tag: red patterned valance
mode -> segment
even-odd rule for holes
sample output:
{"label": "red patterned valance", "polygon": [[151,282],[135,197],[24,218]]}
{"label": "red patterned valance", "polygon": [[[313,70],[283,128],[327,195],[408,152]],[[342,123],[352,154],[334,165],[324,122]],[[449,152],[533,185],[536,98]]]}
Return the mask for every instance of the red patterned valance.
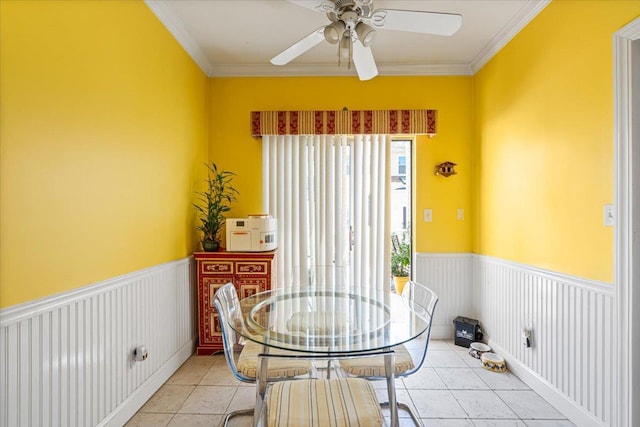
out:
{"label": "red patterned valance", "polygon": [[257,137],[266,135],[337,134],[422,134],[435,135],[437,110],[359,110],[354,111],[255,111],[251,113],[252,136]]}

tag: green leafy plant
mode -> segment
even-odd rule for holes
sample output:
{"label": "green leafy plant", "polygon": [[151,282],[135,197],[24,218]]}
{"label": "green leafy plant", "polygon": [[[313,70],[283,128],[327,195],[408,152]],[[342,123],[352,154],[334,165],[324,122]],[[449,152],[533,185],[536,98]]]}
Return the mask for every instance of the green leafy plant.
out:
{"label": "green leafy plant", "polygon": [[236,197],[239,193],[232,185],[232,180],[236,175],[232,172],[218,169],[215,163],[204,163],[208,171],[207,177],[205,181],[207,184],[207,191],[197,192],[198,197],[198,203],[193,204],[199,215],[200,224],[196,228],[202,232],[203,247],[205,242],[214,242],[219,248],[220,242],[220,232],[226,220],[224,214],[231,210],[231,204],[237,200]]}
{"label": "green leafy plant", "polygon": [[407,231],[404,231],[400,240],[395,232],[392,236],[393,250],[391,254],[391,272],[393,277],[407,277],[410,275],[411,263],[411,245],[407,235]]}

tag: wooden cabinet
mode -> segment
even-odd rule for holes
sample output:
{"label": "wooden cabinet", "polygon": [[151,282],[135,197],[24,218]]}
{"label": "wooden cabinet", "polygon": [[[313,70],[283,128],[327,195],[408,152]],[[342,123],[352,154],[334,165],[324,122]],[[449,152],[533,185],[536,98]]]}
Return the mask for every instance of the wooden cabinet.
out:
{"label": "wooden cabinet", "polygon": [[262,291],[271,289],[275,282],[276,267],[275,262],[276,251],[252,253],[238,252],[223,252],[194,252],[197,268],[198,296],[198,315],[199,343],[197,349],[197,355],[209,355],[223,350],[223,345],[217,310],[215,308],[213,302],[214,295],[218,288],[229,282],[234,283],[240,299]]}

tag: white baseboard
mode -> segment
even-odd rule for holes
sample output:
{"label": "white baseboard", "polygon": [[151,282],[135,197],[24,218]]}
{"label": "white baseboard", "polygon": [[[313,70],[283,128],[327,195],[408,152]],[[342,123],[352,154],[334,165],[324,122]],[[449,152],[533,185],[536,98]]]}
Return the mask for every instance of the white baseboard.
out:
{"label": "white baseboard", "polygon": [[[78,289],[0,310],[0,427],[29,425],[79,427],[102,425],[123,425],[192,353],[197,335],[196,322],[197,310],[194,271],[191,257],[148,268]],[[141,362],[134,361],[133,352],[137,345],[146,345],[149,357]]]}
{"label": "white baseboard", "polygon": [[[507,361],[516,375],[547,400],[559,406],[559,410],[578,426],[617,425],[616,405],[618,393],[617,379],[615,292],[612,285],[485,256],[475,256],[474,279],[475,301],[485,336]],[[522,332],[525,328],[532,332],[532,345],[529,349],[522,346]]]}
{"label": "white baseboard", "polygon": [[605,427],[607,424],[599,420],[582,407],[547,381],[542,378],[527,366],[504,350],[501,346],[489,339],[488,343],[493,352],[500,354],[505,359],[508,369],[561,413],[577,426],[582,427]]}
{"label": "white baseboard", "polygon": [[454,337],[454,326],[439,326],[433,325],[431,332],[431,339],[442,340],[452,340]]}
{"label": "white baseboard", "polygon": [[[610,284],[558,273],[492,257],[470,254],[415,254],[415,280],[431,288],[439,297],[431,335],[433,339],[454,339],[453,319],[459,315],[479,320],[486,340],[505,358],[516,375],[542,396],[558,406],[559,410],[578,426],[617,425],[616,401],[618,392],[616,377],[617,362],[616,347],[617,331],[614,287]],[[521,344],[521,331],[524,327],[533,331],[534,347],[524,350]]]}
{"label": "white baseboard", "polygon": [[111,427],[121,427],[129,420],[178,369],[194,352],[196,344],[195,341],[189,341],[170,359],[117,407],[114,411],[109,414],[98,426]]}

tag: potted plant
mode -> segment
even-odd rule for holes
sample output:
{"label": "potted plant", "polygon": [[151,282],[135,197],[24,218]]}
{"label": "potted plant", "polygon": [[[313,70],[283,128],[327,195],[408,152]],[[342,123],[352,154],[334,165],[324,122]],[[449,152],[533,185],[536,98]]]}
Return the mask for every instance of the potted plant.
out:
{"label": "potted plant", "polygon": [[207,170],[207,177],[205,181],[207,184],[207,190],[195,193],[199,196],[199,203],[193,204],[199,215],[200,224],[196,228],[202,232],[202,246],[204,251],[217,251],[220,247],[221,239],[220,232],[225,222],[225,218],[224,214],[231,209],[231,204],[236,201],[236,197],[239,192],[232,186],[232,181],[235,175],[233,172],[218,169],[215,163],[205,163]]}
{"label": "potted plant", "polygon": [[392,234],[392,242],[393,250],[391,254],[391,271],[394,281],[395,289],[398,294],[401,294],[405,284],[409,279],[411,267],[411,245],[407,235],[407,231],[405,231],[402,236],[402,240],[398,238],[397,234]]}

